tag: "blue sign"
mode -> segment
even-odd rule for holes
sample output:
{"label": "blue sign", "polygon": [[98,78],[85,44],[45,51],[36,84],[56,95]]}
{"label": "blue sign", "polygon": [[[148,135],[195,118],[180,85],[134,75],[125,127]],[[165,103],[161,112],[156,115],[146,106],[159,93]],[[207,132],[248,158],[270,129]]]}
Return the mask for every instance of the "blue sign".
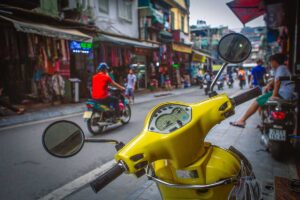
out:
{"label": "blue sign", "polygon": [[88,42],[82,42],[72,41],[71,40],[70,45],[71,52],[76,53],[86,53],[86,54],[90,53],[90,52],[92,48],[92,43]]}

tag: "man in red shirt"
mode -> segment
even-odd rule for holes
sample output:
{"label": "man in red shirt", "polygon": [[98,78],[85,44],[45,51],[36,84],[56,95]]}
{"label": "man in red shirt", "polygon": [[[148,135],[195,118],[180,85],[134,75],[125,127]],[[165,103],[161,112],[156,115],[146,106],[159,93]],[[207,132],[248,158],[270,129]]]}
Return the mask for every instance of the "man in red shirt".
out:
{"label": "man in red shirt", "polygon": [[121,90],[125,90],[126,89],[111,79],[107,73],[109,69],[108,65],[105,63],[100,63],[97,69],[97,74],[94,75],[92,79],[92,98],[95,100],[99,101],[100,103],[107,104],[112,103],[114,107],[116,110],[117,116],[119,113],[119,101],[117,98],[108,95],[108,85],[111,85]]}

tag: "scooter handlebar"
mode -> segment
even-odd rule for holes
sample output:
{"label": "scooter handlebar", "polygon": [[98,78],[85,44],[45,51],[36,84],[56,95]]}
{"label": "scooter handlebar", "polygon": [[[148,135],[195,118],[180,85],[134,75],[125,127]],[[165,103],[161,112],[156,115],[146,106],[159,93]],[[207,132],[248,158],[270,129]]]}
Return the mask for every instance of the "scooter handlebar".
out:
{"label": "scooter handlebar", "polygon": [[111,182],[121,175],[125,170],[124,166],[120,163],[117,163],[115,166],[110,169],[105,173],[89,184],[95,193],[99,192],[102,189]]}
{"label": "scooter handlebar", "polygon": [[241,94],[237,95],[233,97],[231,97],[231,101],[232,100],[234,105],[236,106],[241,104],[247,101],[260,95],[261,95],[261,89],[258,87],[254,87],[256,88],[251,89],[248,91]]}

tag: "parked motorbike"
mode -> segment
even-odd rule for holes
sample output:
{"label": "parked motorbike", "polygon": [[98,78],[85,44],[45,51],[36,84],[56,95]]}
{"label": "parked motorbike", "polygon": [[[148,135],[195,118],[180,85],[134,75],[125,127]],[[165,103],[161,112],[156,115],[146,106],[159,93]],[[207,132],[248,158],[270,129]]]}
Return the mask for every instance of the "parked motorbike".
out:
{"label": "parked motorbike", "polygon": [[296,101],[290,101],[279,99],[274,100],[270,100],[262,107],[261,120],[262,124],[259,127],[262,133],[261,141],[266,147],[270,152],[273,158],[277,160],[281,160],[285,157],[287,152],[292,146],[291,139],[295,137],[294,132],[296,121]]}
{"label": "parked motorbike", "polygon": [[90,133],[94,134],[101,134],[106,127],[110,125],[116,124],[120,122],[123,124],[127,124],[130,120],[131,116],[131,109],[128,101],[120,90],[114,88],[110,88],[109,91],[111,96],[113,96],[119,99],[119,105],[120,113],[118,114],[112,104],[104,104],[100,102],[90,99],[86,102],[87,110],[88,111],[84,112],[83,118],[87,121],[87,127]]}
{"label": "parked motorbike", "polygon": [[[84,142],[115,142],[117,151],[115,158],[116,163],[105,173],[89,184],[96,193],[123,173],[132,174],[140,177],[146,174],[149,179],[155,181],[159,187],[162,199],[202,199],[211,200],[240,199],[260,199],[260,188],[256,180],[250,163],[243,154],[233,147],[224,149],[204,141],[210,129],[225,119],[234,114],[234,107],[260,94],[260,90],[256,88],[231,98],[224,94],[215,94],[210,98],[201,102],[191,104],[179,102],[168,102],[160,104],[153,108],[146,117],[145,126],[140,134],[130,141],[127,145],[113,140],[93,139],[85,138],[82,130],[74,123],[63,121],[52,124],[46,129],[43,135],[43,144],[46,150],[54,156],[63,157],[73,156],[80,151]],[[219,45],[219,54],[226,62],[240,63],[248,57],[251,51],[251,45],[247,38],[239,34],[233,33],[222,38]],[[225,62],[211,86],[212,92],[217,79],[227,65]]]}

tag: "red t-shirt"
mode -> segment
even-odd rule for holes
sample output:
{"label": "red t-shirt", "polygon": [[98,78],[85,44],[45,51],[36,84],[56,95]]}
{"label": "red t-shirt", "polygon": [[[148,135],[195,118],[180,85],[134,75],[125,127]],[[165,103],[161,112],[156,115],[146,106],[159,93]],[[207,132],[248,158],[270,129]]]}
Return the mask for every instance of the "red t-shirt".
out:
{"label": "red t-shirt", "polygon": [[112,79],[105,73],[102,72],[95,74],[92,79],[92,98],[95,99],[100,99],[108,97],[108,84],[111,83],[112,83]]}

